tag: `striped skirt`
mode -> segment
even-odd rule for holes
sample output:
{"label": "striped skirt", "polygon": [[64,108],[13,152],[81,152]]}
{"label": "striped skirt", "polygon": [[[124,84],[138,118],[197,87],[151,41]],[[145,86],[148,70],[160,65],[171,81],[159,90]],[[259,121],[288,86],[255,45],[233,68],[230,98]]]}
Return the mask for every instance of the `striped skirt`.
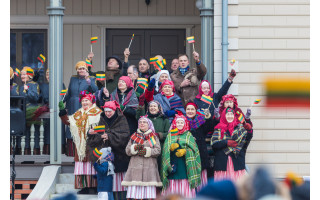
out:
{"label": "striped skirt", "polygon": [[127,191],[127,187],[122,186],[121,183],[123,180],[125,176],[125,172],[120,172],[122,173],[115,173],[113,176],[113,192],[116,192]]}
{"label": "striped skirt", "polygon": [[203,171],[202,169],[201,176],[201,183],[196,189],[197,193],[198,192],[205,186],[206,186],[208,181],[207,176],[207,171],[205,168]]}
{"label": "striped skirt", "polygon": [[95,175],[96,173],[96,172],[91,162],[75,162],[74,174],[77,175]]}
{"label": "striped skirt", "polygon": [[156,187],[154,186],[129,186],[128,185],[127,194],[126,198],[141,199],[155,199],[156,197]]}
{"label": "striped skirt", "polygon": [[228,155],[227,171],[215,171],[214,174],[214,180],[216,181],[228,179],[234,182],[235,182],[240,178],[246,174],[246,173],[245,169],[236,171],[234,171],[234,167],[233,165],[232,158],[229,156]]}
{"label": "striped skirt", "polygon": [[185,198],[195,198],[196,194],[196,193],[195,189],[191,189],[190,187],[187,179],[169,179],[169,183],[168,187],[164,190],[162,191],[162,195],[166,196],[169,195],[174,194],[178,194],[184,197]]}
{"label": "striped skirt", "polygon": [[94,176],[92,175],[75,175],[75,187],[76,189],[80,189],[88,187],[97,187],[97,179],[92,177]]}

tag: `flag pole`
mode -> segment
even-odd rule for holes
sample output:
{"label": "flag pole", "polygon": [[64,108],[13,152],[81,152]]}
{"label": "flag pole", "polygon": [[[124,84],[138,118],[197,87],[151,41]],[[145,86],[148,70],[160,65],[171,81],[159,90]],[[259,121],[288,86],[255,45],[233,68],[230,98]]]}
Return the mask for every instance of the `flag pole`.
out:
{"label": "flag pole", "polygon": [[91,53],[92,51],[92,42],[90,46],[91,46]]}
{"label": "flag pole", "polygon": [[193,44],[192,42],[193,46],[193,52],[195,52],[194,42]]}
{"label": "flag pole", "polygon": [[129,44],[128,48],[129,50],[134,37],[134,34],[133,34]]}

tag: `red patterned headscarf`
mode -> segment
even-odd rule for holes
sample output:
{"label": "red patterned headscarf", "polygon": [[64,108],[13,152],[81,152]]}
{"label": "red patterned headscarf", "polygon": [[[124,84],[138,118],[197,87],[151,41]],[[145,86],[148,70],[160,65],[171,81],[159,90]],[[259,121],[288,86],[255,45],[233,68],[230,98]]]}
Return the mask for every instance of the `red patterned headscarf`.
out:
{"label": "red patterned headscarf", "polygon": [[169,130],[169,134],[170,132],[170,131],[175,129],[177,128],[176,124],[178,120],[183,120],[185,123],[183,129],[179,130],[178,128],[178,134],[182,134],[186,131],[190,130],[189,123],[186,117],[181,113],[182,114],[176,114],[174,120],[173,120]]}
{"label": "red patterned headscarf", "polygon": [[224,109],[224,104],[225,102],[230,100],[233,101],[234,105],[235,106],[231,109],[235,109],[233,110],[238,111],[238,104],[237,99],[233,96],[235,95],[229,94],[223,96],[221,102],[220,101],[219,112],[220,116],[221,114],[225,108]]}
{"label": "red patterned headscarf", "polygon": [[81,91],[79,97],[80,95],[80,101],[81,103],[82,99],[87,99],[92,103],[96,102],[95,101],[95,96],[89,92],[85,90],[83,91]]}
{"label": "red patterned headscarf", "polygon": [[[223,139],[224,135],[224,133],[228,130],[231,136],[233,132],[235,127],[240,123],[238,119],[236,117],[233,109],[229,108],[225,108],[222,113],[220,117],[220,123],[215,126],[215,129],[221,129],[221,138],[219,139]],[[234,120],[230,123],[227,121],[226,116],[227,112],[232,112],[234,115]]]}
{"label": "red patterned headscarf", "polygon": [[205,82],[208,83],[210,89],[209,94],[210,98],[211,96],[212,98],[214,93],[212,92],[212,88],[210,83],[206,80],[203,80],[199,86],[199,90],[198,88],[199,94],[195,97],[199,99],[200,99],[203,94],[204,94],[201,87],[203,86],[201,85]]}
{"label": "red patterned headscarf", "polygon": [[159,90],[163,96],[164,94],[162,90],[162,89],[164,86],[165,85],[170,85],[172,87],[173,91],[173,93],[175,93],[175,89],[173,81],[169,80],[165,80],[161,85]]}

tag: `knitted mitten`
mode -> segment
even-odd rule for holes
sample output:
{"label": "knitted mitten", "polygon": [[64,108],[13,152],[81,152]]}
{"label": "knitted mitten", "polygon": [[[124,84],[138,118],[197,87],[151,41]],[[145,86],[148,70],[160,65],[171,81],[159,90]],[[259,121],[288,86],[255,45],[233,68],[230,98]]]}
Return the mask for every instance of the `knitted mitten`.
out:
{"label": "knitted mitten", "polygon": [[186,153],[186,149],[178,149],[176,153],[175,153],[177,157],[181,157],[185,155]]}
{"label": "knitted mitten", "polygon": [[144,156],[146,153],[146,149],[141,149],[143,150],[139,150],[138,153],[139,156]]}
{"label": "knitted mitten", "polygon": [[179,144],[177,143],[172,143],[170,147],[170,151],[173,151],[179,147]]}

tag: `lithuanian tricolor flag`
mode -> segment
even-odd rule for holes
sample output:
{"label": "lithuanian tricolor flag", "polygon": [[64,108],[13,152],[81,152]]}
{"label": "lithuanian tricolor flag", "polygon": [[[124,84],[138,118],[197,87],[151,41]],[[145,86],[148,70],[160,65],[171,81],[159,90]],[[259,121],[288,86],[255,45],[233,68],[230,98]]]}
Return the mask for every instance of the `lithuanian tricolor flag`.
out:
{"label": "lithuanian tricolor flag", "polygon": [[163,59],[162,62],[163,65],[166,65],[166,59]]}
{"label": "lithuanian tricolor flag", "polygon": [[162,61],[158,61],[160,60],[156,61],[154,64],[154,67],[159,71],[161,71],[164,67]]}
{"label": "lithuanian tricolor flag", "polygon": [[208,104],[211,104],[213,102],[213,98],[212,98],[209,96],[207,96],[203,94],[204,95],[202,95],[200,100]]}
{"label": "lithuanian tricolor flag", "polygon": [[29,68],[31,69],[27,69],[26,72],[27,75],[33,76],[34,71],[32,70],[34,69]]}
{"label": "lithuanian tricolor flag", "polygon": [[17,68],[16,67],[14,74],[17,76],[21,75],[20,74],[20,70]]}
{"label": "lithuanian tricolor flag", "polygon": [[91,44],[96,43],[98,39],[98,37],[91,37]]}
{"label": "lithuanian tricolor flag", "polygon": [[88,59],[86,59],[86,66],[87,66],[90,67],[88,66],[93,67],[91,61]]}
{"label": "lithuanian tricolor flag", "polygon": [[144,78],[138,78],[137,80],[137,84],[149,85],[148,84],[148,79]]}
{"label": "lithuanian tricolor flag", "polygon": [[191,37],[187,37],[188,44],[189,43],[195,43],[194,36],[189,36]]}
{"label": "lithuanian tricolor flag", "polygon": [[101,154],[102,156],[102,152],[100,152],[96,147],[93,151],[93,155],[98,158],[100,158]]}
{"label": "lithuanian tricolor flag", "polygon": [[283,77],[280,79],[268,79],[265,81],[266,101],[266,106],[269,107],[310,107],[310,79],[304,78],[306,79],[298,78],[291,78]]}
{"label": "lithuanian tricolor flag", "polygon": [[156,139],[155,141],[154,136],[152,136],[148,141],[150,145],[150,147],[153,147],[156,143]]}
{"label": "lithuanian tricolor flag", "polygon": [[150,58],[150,63],[158,61],[158,57],[152,57],[154,58]]}
{"label": "lithuanian tricolor flag", "polygon": [[94,131],[95,133],[100,132],[105,132],[105,125],[99,125],[101,126],[96,126],[94,127]]}
{"label": "lithuanian tricolor flag", "polygon": [[105,76],[105,74],[96,74],[96,80],[103,81],[106,79]]}
{"label": "lithuanian tricolor flag", "polygon": [[178,128],[174,128],[176,129],[171,129],[170,132],[172,134],[178,133]]}
{"label": "lithuanian tricolor flag", "polygon": [[254,104],[259,104],[261,100],[262,99],[256,99],[254,102]]}
{"label": "lithuanian tricolor flag", "polygon": [[239,123],[243,123],[244,122],[244,118],[242,114],[242,112],[241,114],[238,110],[237,113],[239,115],[238,120],[241,122]]}
{"label": "lithuanian tricolor flag", "polygon": [[63,90],[61,90],[60,95],[65,95],[67,91],[67,89]]}
{"label": "lithuanian tricolor flag", "polygon": [[41,54],[36,58],[43,64],[45,62],[46,58]]}

